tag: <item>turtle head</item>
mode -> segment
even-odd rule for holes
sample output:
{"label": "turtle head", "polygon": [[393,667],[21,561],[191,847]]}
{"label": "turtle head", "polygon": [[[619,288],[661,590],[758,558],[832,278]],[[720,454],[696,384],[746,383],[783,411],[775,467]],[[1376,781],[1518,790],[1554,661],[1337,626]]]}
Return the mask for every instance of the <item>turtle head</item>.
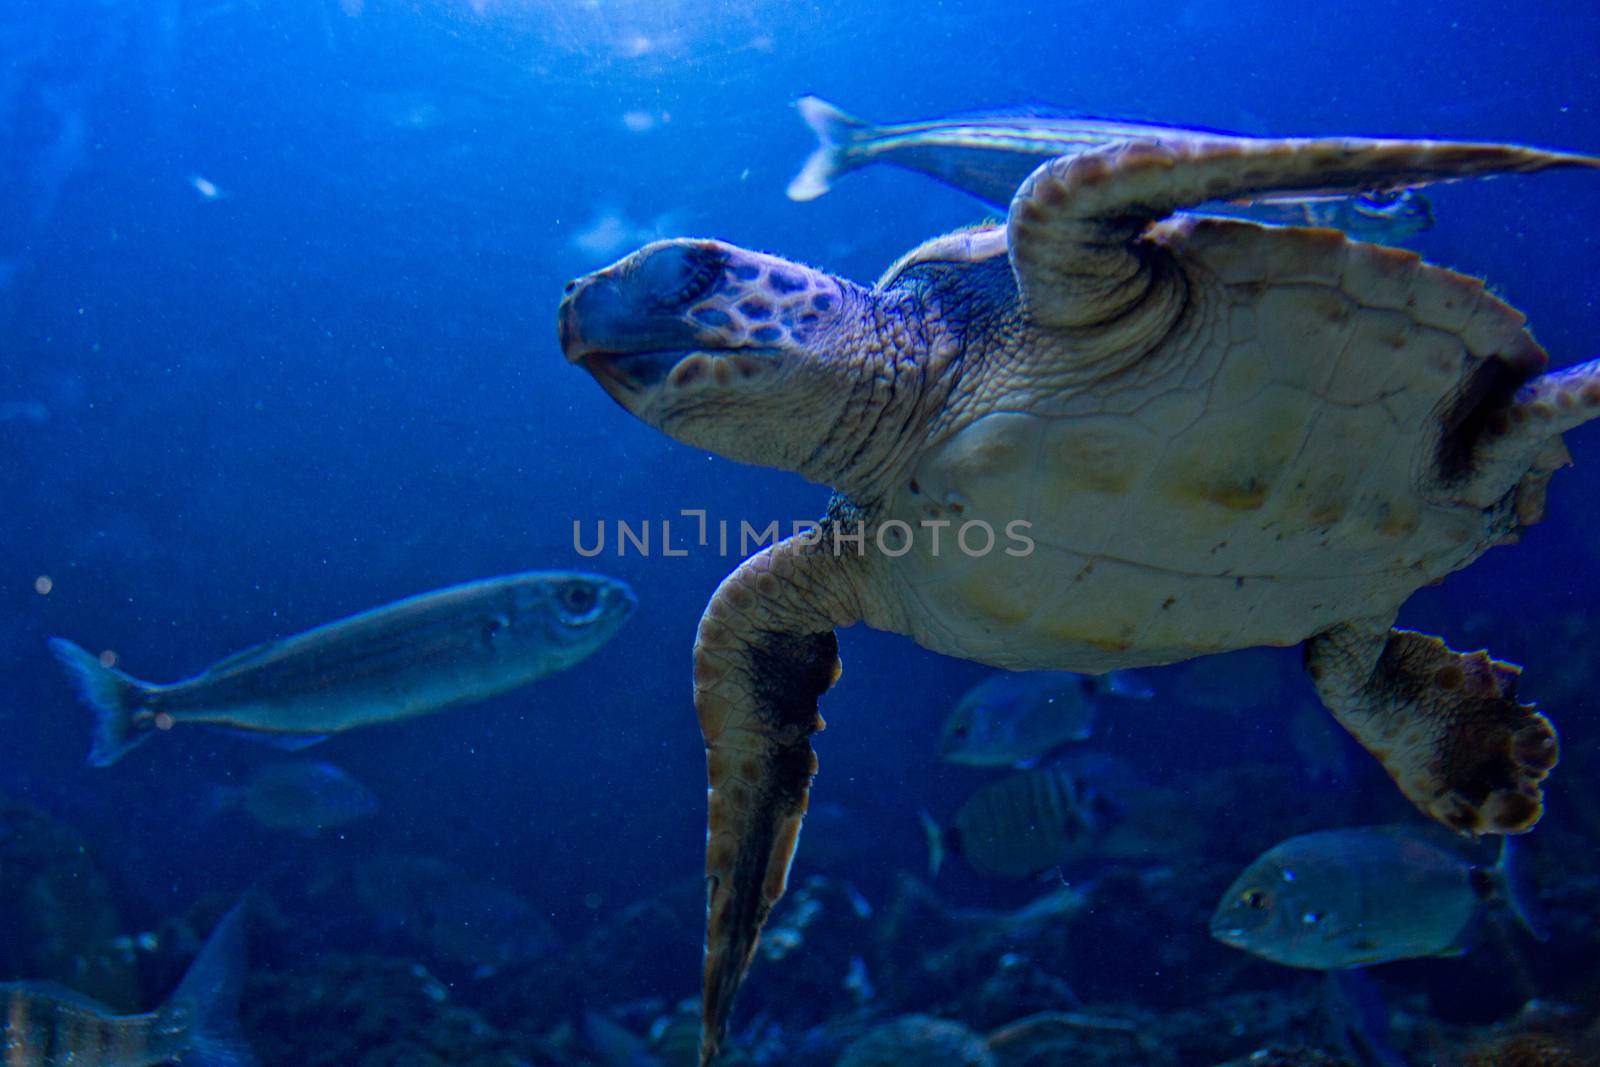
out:
{"label": "turtle head", "polygon": [[608,268],[568,284],[559,315],[560,340],[568,362],[581,364],[616,401],[639,418],[678,440],[741,461],[798,470],[825,482],[840,471],[807,469],[826,466],[819,458],[841,421],[860,380],[872,381],[861,340],[870,323],[870,294],[854,284],[810,268],[715,241],[680,239],[652,243]]}

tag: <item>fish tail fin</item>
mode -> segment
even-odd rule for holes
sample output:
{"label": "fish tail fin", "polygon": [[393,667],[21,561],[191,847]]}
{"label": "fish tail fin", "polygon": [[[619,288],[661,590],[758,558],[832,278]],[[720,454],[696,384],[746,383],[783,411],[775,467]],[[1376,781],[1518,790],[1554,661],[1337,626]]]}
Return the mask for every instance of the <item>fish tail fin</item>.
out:
{"label": "fish tail fin", "polygon": [[1538,908],[1534,887],[1527,877],[1522,857],[1523,850],[1514,836],[1506,835],[1501,838],[1500,854],[1494,869],[1496,887],[1514,918],[1532,937],[1541,942],[1549,941],[1551,934],[1544,917]]}
{"label": "fish tail fin", "polygon": [[926,810],[920,810],[919,819],[924,832],[928,851],[928,870],[930,879],[936,878],[943,864],[947,852],[944,831]]}
{"label": "fish tail fin", "polygon": [[788,198],[798,201],[808,201],[818,198],[829,190],[834,179],[862,164],[852,156],[851,145],[877,135],[877,128],[866,122],[813,95],[806,95],[795,102],[802,118],[817,136],[818,144],[787,188]]}
{"label": "fish tail fin", "polygon": [[219,921],[160,1014],[180,1018],[188,1028],[189,1050],[182,1058],[183,1067],[257,1067],[257,1061],[239,1027],[237,1014],[241,988],[245,946],[248,898],[239,902]]}
{"label": "fish tail fin", "polygon": [[50,638],[49,648],[78,687],[80,698],[97,714],[88,762],[95,767],[108,767],[150,736],[150,730],[134,722],[133,714],[141,705],[152,687],[101,663],[100,659],[73,643],[61,638]]}

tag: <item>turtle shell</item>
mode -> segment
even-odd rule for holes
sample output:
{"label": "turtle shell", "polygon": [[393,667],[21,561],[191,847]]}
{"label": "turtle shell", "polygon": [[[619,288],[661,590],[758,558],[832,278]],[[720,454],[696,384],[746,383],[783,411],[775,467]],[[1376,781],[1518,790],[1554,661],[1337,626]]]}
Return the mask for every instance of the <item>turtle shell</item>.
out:
{"label": "turtle shell", "polygon": [[[1514,490],[1527,465],[1478,469],[1472,452],[1484,418],[1545,364],[1545,354],[1523,327],[1524,317],[1467,276],[1424,264],[1413,253],[1350,241],[1336,231],[1274,228],[1220,220],[1184,218],[1158,225],[1144,238],[1153,253],[1170,253],[1180,273],[1175,309],[1156,338],[1141,323],[1096,327],[1090,342],[1116,370],[1078,381],[1067,371],[1083,362],[1073,331],[1034,332],[1022,314],[999,318],[981,343],[991,352],[957,410],[877,517],[913,531],[889,572],[904,597],[904,624],[918,641],[939,651],[1000,665],[1100,671],[1261,645],[1292,645],[1341,621],[1389,614],[1416,589],[1466,565],[1515,528]],[[994,285],[1006,276],[1004,234],[978,232],[932,242],[906,257],[886,285],[911,285],[945,269]]]}

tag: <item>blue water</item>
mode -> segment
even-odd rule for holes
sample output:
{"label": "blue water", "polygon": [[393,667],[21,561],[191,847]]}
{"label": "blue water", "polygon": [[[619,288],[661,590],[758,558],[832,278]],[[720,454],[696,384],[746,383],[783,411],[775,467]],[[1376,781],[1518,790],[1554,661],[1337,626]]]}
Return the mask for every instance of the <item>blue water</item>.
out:
{"label": "blue water", "polygon": [[[704,756],[689,698],[689,655],[699,611],[735,558],[579,557],[572,523],[669,518],[685,507],[733,520],[814,517],[827,493],[788,474],[739,466],[672,442],[622,411],[560,356],[553,314],[564,283],[659,235],[717,236],[867,282],[914,242],[984,217],[977,203],[911,174],[878,168],[849,178],[818,203],[792,204],[782,190],[812,145],[790,102],[809,91],[883,121],[1026,101],[1255,132],[1397,134],[1505,140],[1600,152],[1600,15],[1591,4],[1304,6],[1249,2],[1001,4],[434,0],[57,0],[0,14],[0,411],[0,786],[72,825],[92,843],[131,929],[183,910],[203,894],[229,895],[309,848],[440,856],[523,895],[572,943],[631,903],[698,883],[704,840]],[[381,815],[309,845],[206,816],[206,796],[269,756],[231,739],[180,730],[104,771],[83,766],[89,721],[43,646],[56,633],[110,651],[137,677],[171,681],[239,648],[423,590],[517,569],[580,566],[627,579],[641,606],[618,640],[575,669],[487,705],[336,738],[319,750],[380,797]],[[1524,695],[1546,701],[1564,736],[1549,817],[1581,835],[1596,824],[1575,786],[1596,766],[1593,603],[1600,590],[1600,430],[1568,435],[1577,466],[1556,476],[1546,523],[1407,605],[1402,621],[1526,665]],[[841,638],[846,680],[826,702],[816,793],[870,838],[833,868],[877,901],[924,862],[918,809],[944,816],[986,775],[937,762],[937,723],[985,669],[924,652],[905,639],[855,628]],[[1430,259],[1482,277],[1524,312],[1557,365],[1600,355],[1600,181],[1583,172],[1455,185],[1433,194],[1439,225],[1414,243]],[[1293,762],[1285,710],[1308,686],[1263,707],[1224,712],[1187,708],[1174,681],[1145,719],[1119,724],[1103,742],[1158,782],[1179,783],[1243,760]],[[682,957],[645,962],[618,1000],[696,992],[699,929],[684,930]],[[988,882],[956,866],[939,889],[957,903],[1019,904],[1038,888]],[[1329,823],[1351,817],[1350,796],[1391,788],[1358,751],[1348,783],[1327,793]],[[1480,1022],[1515,1010],[1505,997],[1480,1011]]]}

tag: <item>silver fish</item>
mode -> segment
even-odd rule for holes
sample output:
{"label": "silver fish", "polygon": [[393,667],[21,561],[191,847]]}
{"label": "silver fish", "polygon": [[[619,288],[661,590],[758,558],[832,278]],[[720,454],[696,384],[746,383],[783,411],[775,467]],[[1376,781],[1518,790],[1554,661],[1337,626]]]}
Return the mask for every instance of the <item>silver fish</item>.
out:
{"label": "silver fish", "polygon": [[[975,197],[997,210],[1005,211],[1018,187],[1045,160],[1131,140],[1182,143],[1198,140],[1250,142],[1256,138],[1220,130],[1092,117],[1040,108],[999,109],[921,121],[880,125],[866,122],[813,95],[799,99],[795,105],[820,142],[786,190],[791,199],[805,201],[824,195],[838,177],[874,163],[884,163],[923,173]],[[1362,240],[1397,244],[1432,226],[1434,218],[1428,199],[1415,189],[1377,190],[1354,196],[1309,190],[1247,202],[1207,204],[1190,213],[1242,218],[1263,223],[1336,227]]]}
{"label": "silver fish", "polygon": [[54,638],[48,643],[99,717],[88,762],[106,767],[146,739],[177,724],[202,723],[308,741],[329,733],[415,717],[504,693],[576,664],[607,643],[631,613],[636,601],[628,585],[610,578],[569,572],[527,572],[450,587],[404,600],[231,655],[193,678],[164,686],[136,680],[66,640]]}
{"label": "silver fish", "polygon": [[1001,672],[968,690],[947,719],[941,731],[941,758],[947,762],[980,767],[1025,766],[1058,746],[1092,736],[1099,709],[1106,697],[1122,696],[1148,699],[1151,692],[1119,674],[1092,676],[1063,671]]}
{"label": "silver fish", "polygon": [[1318,970],[1344,969],[1409,958],[1451,956],[1463,954],[1486,901],[1503,898],[1530,933],[1537,931],[1514,877],[1511,838],[1503,838],[1500,861],[1491,868],[1475,864],[1456,847],[1436,842],[1424,829],[1375,827],[1322,831],[1294,837],[1265,852],[1240,875],[1222,897],[1209,923],[1213,938],[1279,964]]}
{"label": "silver fish", "polygon": [[154,1012],[121,1016],[94,1000],[50,982],[16,982],[0,984],[0,1020],[2,1024],[5,1067],[140,1067],[177,1062],[200,1064],[206,1067],[252,1067],[257,1062],[239,1032],[236,1017],[244,939],[242,906],[237,906],[219,922],[169,1000]]}
{"label": "silver fish", "polygon": [[269,764],[256,770],[245,785],[218,789],[214,798],[217,808],[238,807],[263,827],[275,830],[309,833],[344,825],[374,813],[378,807],[378,800],[366,787],[339,768],[326,762],[285,762]]}

